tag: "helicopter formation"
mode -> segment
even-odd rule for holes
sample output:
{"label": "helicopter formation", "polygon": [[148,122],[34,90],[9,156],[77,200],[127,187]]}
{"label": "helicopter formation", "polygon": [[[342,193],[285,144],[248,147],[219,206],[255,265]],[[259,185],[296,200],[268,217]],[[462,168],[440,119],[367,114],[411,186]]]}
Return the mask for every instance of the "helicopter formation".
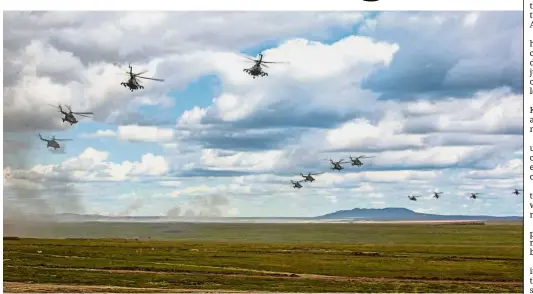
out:
{"label": "helicopter formation", "polygon": [[[473,199],[477,199],[478,197],[481,193],[468,193],[465,195],[469,196],[469,198]],[[413,201],[417,201],[418,198],[423,197],[419,195],[408,195],[409,200]],[[433,192],[433,197],[431,198],[439,199],[444,192]],[[515,191],[517,191],[516,188]],[[514,195],[514,192],[513,193]]]}
{"label": "helicopter formation", "polygon": [[[350,163],[352,166],[361,167],[365,164],[360,160],[363,159],[373,158],[374,157],[364,155],[356,157],[352,157],[351,154],[349,157],[350,161],[345,161],[342,159],[335,161],[330,158],[329,161],[331,165],[331,170],[341,171],[344,169],[343,164]],[[302,180],[296,181],[291,180],[294,189],[300,189],[303,187],[300,183],[307,182],[314,182],[315,180],[314,176],[319,175],[324,173],[322,172],[320,173],[308,173],[307,175],[300,173]],[[478,199],[481,193],[467,193],[466,195],[471,199]],[[423,196],[417,195],[407,195],[408,199],[411,201],[416,201]],[[432,198],[439,199],[444,192],[433,192]],[[513,189],[515,190],[511,193],[516,195],[520,195],[521,189]]]}
{"label": "helicopter formation", "polygon": [[[132,92],[137,90],[144,89],[144,87],[139,79],[151,80],[153,81],[164,82],[164,79],[152,78],[140,76],[148,71],[143,71],[138,73],[134,73],[131,64],[128,64],[129,70],[124,72],[128,76],[128,80],[119,84]],[[268,73],[263,70],[263,67],[269,68],[268,64],[283,64],[288,62],[281,62],[263,61],[264,56],[261,52],[256,60],[245,56],[248,60],[255,64],[248,68],[242,70],[254,78],[268,76]],[[331,170],[341,172],[344,168],[343,164],[349,163],[353,166],[361,168],[364,164],[361,159],[368,159],[373,157],[363,155],[356,157],[349,155],[349,162],[342,159],[334,162],[330,157]],[[69,106],[66,106],[68,112],[64,111],[61,105],[58,105],[59,112],[63,115],[62,121],[70,123],[71,126],[79,122],[75,115],[86,117],[94,112],[73,112]],[[299,189],[303,188],[302,183],[307,182],[311,183],[317,180],[313,177],[324,173],[309,173],[306,175],[299,173],[303,179],[296,181],[291,180],[294,189]],[[59,149],[60,145],[57,141],[68,141],[72,139],[56,139],[54,135],[49,139],[45,139],[39,133],[39,138],[47,143],[47,148]],[[407,195],[408,199],[415,202],[421,195]],[[444,192],[434,192],[432,198],[439,199]],[[480,193],[469,193],[470,199],[477,199]],[[515,188],[512,194],[519,195],[521,190]],[[121,66],[115,63],[115,66],[122,68]]]}
{"label": "helicopter formation", "polygon": [[[355,158],[350,155],[349,157],[350,161],[347,162],[342,159],[335,161],[328,159],[331,164],[331,169],[334,170],[340,171],[344,170],[343,164],[349,163],[353,166],[361,167],[365,164],[360,160],[374,157],[363,155]],[[291,180],[292,185],[293,183],[293,188],[298,189],[304,187],[300,183],[304,182],[308,182],[312,183],[316,180],[313,176],[324,174],[324,172],[316,173],[310,173],[310,172],[306,175],[299,173],[303,179],[295,182],[296,181]]]}
{"label": "helicopter formation", "polygon": [[[144,86],[142,86],[139,79],[143,79],[156,81],[163,82],[163,79],[151,78],[140,76],[148,71],[144,71],[137,73],[133,73],[133,69],[130,63],[129,66],[129,71],[125,71],[125,74],[129,76],[127,82],[122,82],[119,84],[127,88],[132,92],[140,89],[144,89]],[[57,105],[58,106],[48,104],[53,107],[57,107],[62,116],[61,121],[69,123],[72,126],[80,121],[75,117],[77,116],[87,117],[94,114],[93,112],[73,112],[70,106],[66,105],[64,107],[68,110],[66,111],[61,104]],[[52,136],[48,139],[43,138],[41,134],[39,134],[39,138],[43,141],[47,142],[46,148],[52,148],[55,150],[61,148],[60,141],[71,141],[71,139],[58,139]],[[117,64],[113,64],[117,67],[122,68]]]}
{"label": "helicopter formation", "polygon": [[[128,77],[126,81],[119,84],[126,88],[128,88],[131,92],[143,89],[145,88],[141,83],[141,79],[160,82],[164,82],[164,79],[141,76],[148,71],[142,71],[138,73],[134,73],[131,64],[127,64],[129,69],[124,72]],[[264,77],[269,75],[265,72],[262,67],[268,68],[268,64],[276,64],[287,63],[285,62],[278,62],[264,61],[263,58],[264,58],[263,54],[259,54],[259,59],[254,59],[247,57],[248,61],[254,62],[253,66],[249,68],[245,68],[243,71],[250,75],[255,79],[257,77]],[[75,116],[89,117],[87,116],[95,113],[91,112],[73,112],[69,106],[65,105],[68,111],[68,112],[64,110],[61,104],[57,106],[60,113],[63,115],[62,122],[68,122],[72,126],[80,121]],[[55,150],[61,148],[59,141],[67,141],[72,139],[56,139],[54,135],[47,139],[43,138],[39,133],[39,138],[47,143],[47,148],[52,148]],[[120,65],[116,63],[112,64],[122,69]],[[48,104],[53,107],[57,107],[56,106]]]}
{"label": "helicopter formation", "polygon": [[[269,75],[262,68],[262,66],[269,68],[266,64],[274,64],[287,63],[285,62],[277,62],[263,61],[263,54],[259,54],[259,59],[253,59],[246,57],[249,61],[255,62],[252,67],[243,69],[243,72],[245,72],[252,76],[255,80],[256,77],[265,77]],[[372,157],[363,155],[354,158],[350,155],[349,157],[350,161],[344,161],[344,158],[337,161],[329,160],[331,164],[331,170],[340,172],[340,171],[344,170],[343,164],[350,163],[352,166],[361,167],[365,164],[362,161],[362,159],[374,158]],[[292,185],[294,189],[300,189],[303,187],[301,183],[308,182],[312,183],[316,180],[313,176],[319,175],[324,173],[314,173],[316,174],[309,173],[306,175],[299,173],[304,179],[296,181],[291,180]],[[474,199],[478,199],[481,193],[468,193],[469,198]],[[444,192],[433,192],[433,199],[439,199]],[[417,195],[408,195],[408,199],[412,201],[416,201],[421,196]],[[520,195],[519,189],[513,189],[515,190],[511,193],[516,195]]]}
{"label": "helicopter formation", "polygon": [[[137,90],[144,89],[140,79],[149,80],[160,82],[164,82],[164,79],[140,76],[148,71],[142,71],[138,73],[134,73],[131,64],[127,64],[129,69],[124,72],[129,78],[124,82],[121,82],[120,85],[128,89],[132,92]],[[264,58],[263,54],[259,54],[259,59],[254,59],[244,56],[250,61],[254,62],[253,66],[249,68],[245,68],[243,71],[250,75],[255,79],[257,77],[264,77],[269,75],[265,72],[262,67],[268,68],[268,64],[281,64],[287,62],[278,62],[264,61],[263,58]],[[89,117],[87,116],[95,113],[91,112],[73,112],[69,106],[65,105],[68,111],[65,111],[61,105],[58,105],[59,112],[63,115],[62,122],[68,122],[72,126],[80,121],[75,116]],[[47,143],[47,148],[52,148],[55,150],[62,148],[58,141],[68,141],[72,139],[56,139],[54,135],[47,139],[43,138],[41,134],[39,134],[39,138]],[[123,69],[119,64],[115,63],[113,65]],[[299,185],[301,189],[301,186],[298,181],[295,185]],[[57,107],[56,106],[48,104],[53,107]]]}

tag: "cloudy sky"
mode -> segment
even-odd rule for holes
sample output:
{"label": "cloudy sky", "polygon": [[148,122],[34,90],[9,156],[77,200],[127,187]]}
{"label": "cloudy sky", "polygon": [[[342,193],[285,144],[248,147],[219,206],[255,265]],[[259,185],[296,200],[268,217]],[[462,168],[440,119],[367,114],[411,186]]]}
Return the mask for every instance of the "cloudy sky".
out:
{"label": "cloudy sky", "polygon": [[[511,194],[514,188],[522,189],[522,12],[406,12],[278,13],[268,12],[186,13],[4,12],[4,213],[70,212],[122,215],[316,216],[342,209],[404,207],[420,212],[451,214],[522,215],[522,197]],[[145,89],[132,93],[119,84],[127,78],[118,64],[125,68],[130,62],[136,72],[147,70],[146,76],[166,79],[163,83],[144,81]],[[245,56],[255,58],[262,52],[266,61],[287,62],[266,67],[269,77],[253,79],[242,70],[250,65]],[[60,113],[49,105],[68,104],[75,111],[91,111],[96,114],[73,126],[62,122]],[[327,159],[347,159],[349,155],[375,156],[359,168],[346,165],[342,172],[332,171]],[[300,190],[293,189],[290,181],[301,179],[300,173],[326,172]],[[37,135],[69,139],[60,151],[50,151]],[[482,192],[479,200],[468,199],[467,192]],[[433,191],[445,192],[440,200],[430,198]],[[408,200],[407,195],[422,195],[418,202]]]}

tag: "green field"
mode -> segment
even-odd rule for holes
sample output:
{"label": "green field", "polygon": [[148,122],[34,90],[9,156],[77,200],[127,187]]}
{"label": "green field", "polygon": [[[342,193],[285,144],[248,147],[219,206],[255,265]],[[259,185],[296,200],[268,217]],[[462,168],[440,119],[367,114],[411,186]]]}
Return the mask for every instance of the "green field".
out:
{"label": "green field", "polygon": [[176,223],[82,223],[26,228],[26,235],[35,235],[41,238],[80,238],[76,239],[36,239],[4,240],[4,291],[17,292],[77,292],[81,291],[132,292],[172,292],[196,290],[217,290],[291,292],[478,292],[488,293],[522,292],[522,225],[505,223],[480,225],[380,224],[198,224]]}

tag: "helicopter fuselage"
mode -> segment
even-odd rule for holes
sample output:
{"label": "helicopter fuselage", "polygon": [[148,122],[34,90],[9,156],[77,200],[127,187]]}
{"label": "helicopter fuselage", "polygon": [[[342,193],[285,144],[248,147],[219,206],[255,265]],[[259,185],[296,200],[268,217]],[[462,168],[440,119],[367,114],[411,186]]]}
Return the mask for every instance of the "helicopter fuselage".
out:
{"label": "helicopter fuselage", "polygon": [[254,79],[259,76],[264,77],[264,76],[268,76],[268,73],[264,72],[261,67],[260,64],[255,64],[255,65],[248,69],[244,69],[243,71],[251,75]]}
{"label": "helicopter fuselage", "polygon": [[47,148],[51,148],[50,147],[55,149],[59,149],[60,147],[59,143],[57,141],[53,140],[48,140],[47,143]]}
{"label": "helicopter fuselage", "polygon": [[133,92],[134,90],[143,89],[144,89],[144,87],[138,83],[136,79],[132,77],[130,77],[127,82],[122,82],[121,85],[128,88]]}
{"label": "helicopter fuselage", "polygon": [[340,171],[344,169],[340,164],[341,163],[333,162],[333,161],[331,162],[333,166],[332,169],[332,170],[336,170]]}
{"label": "helicopter fuselage", "polygon": [[78,122],[74,115],[71,113],[66,113],[64,118],[62,120],[63,122],[67,121],[68,122],[72,125]]}
{"label": "helicopter fuselage", "polygon": [[363,165],[363,164],[362,162],[358,160],[354,160],[353,162],[352,160],[352,166],[357,166],[359,167]]}

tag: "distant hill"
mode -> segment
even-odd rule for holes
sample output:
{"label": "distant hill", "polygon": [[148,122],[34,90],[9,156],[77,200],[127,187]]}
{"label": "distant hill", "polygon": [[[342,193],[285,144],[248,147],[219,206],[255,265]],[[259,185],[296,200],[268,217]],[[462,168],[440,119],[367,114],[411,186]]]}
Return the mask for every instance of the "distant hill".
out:
{"label": "distant hill", "polygon": [[502,217],[480,215],[476,216],[466,215],[443,215],[419,213],[413,211],[405,208],[387,208],[377,209],[355,208],[351,210],[342,210],[321,216],[316,217],[319,219],[347,219],[370,220],[521,220],[524,218],[520,216],[500,216]]}

